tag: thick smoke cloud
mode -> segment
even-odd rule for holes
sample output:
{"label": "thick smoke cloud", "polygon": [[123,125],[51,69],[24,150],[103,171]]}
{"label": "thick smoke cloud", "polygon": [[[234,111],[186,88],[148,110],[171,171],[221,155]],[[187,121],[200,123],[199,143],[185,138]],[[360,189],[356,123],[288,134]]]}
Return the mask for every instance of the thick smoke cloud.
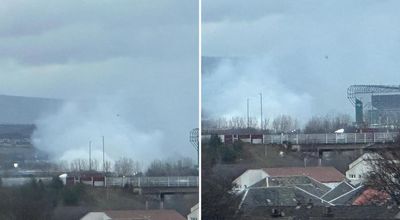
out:
{"label": "thick smoke cloud", "polygon": [[[188,136],[191,129],[198,126],[198,67],[197,60],[198,18],[196,1],[162,0],[156,4],[143,0],[136,1],[124,0],[118,2],[105,0],[67,1],[58,1],[46,0],[38,1],[3,1],[0,8],[0,94],[54,98],[63,100],[65,104],[59,111],[36,120],[38,130],[34,134],[35,146],[50,153],[54,160],[79,158],[87,158],[88,141],[93,141],[93,150],[101,148],[101,136],[105,136],[107,157],[113,160],[125,155],[141,161],[171,157],[189,157],[196,158],[196,152],[189,142]],[[96,151],[93,156],[100,154]]]}
{"label": "thick smoke cloud", "polygon": [[[300,93],[286,86],[285,82],[281,82],[278,76],[279,73],[267,58],[261,58],[257,59],[242,59],[238,61],[228,60],[221,61],[218,66],[212,73],[203,75],[203,107],[208,114],[204,117],[216,118],[221,117],[229,118],[236,117],[244,117],[247,111],[247,98],[249,98],[249,111],[251,117],[260,117],[260,108],[259,93],[262,93],[263,97],[264,117],[269,118],[273,118],[282,114],[287,114],[292,115],[299,114],[308,116],[310,111],[309,107],[312,100],[310,95],[306,93]],[[292,108],[288,108],[288,106],[298,106],[296,109]]]}
{"label": "thick smoke cloud", "polygon": [[[271,94],[275,94],[272,100],[279,101],[280,106],[286,106],[285,112],[296,112],[295,116],[305,119],[311,115],[324,115],[330,113],[346,113],[353,115],[354,109],[346,97],[346,89],[353,84],[400,84],[400,56],[398,52],[400,48],[400,17],[397,10],[400,6],[400,1],[319,1],[315,0],[303,1],[260,1],[256,0],[248,2],[240,1],[215,1],[205,0],[203,4],[204,20],[202,30],[203,56],[208,57],[244,59],[253,59],[251,68],[260,74],[245,72],[233,69],[230,74],[225,76],[227,80],[247,79],[241,75],[249,74],[250,78],[246,87],[232,95],[241,100],[241,115],[245,115],[245,101],[249,88],[253,94],[265,89]],[[232,111],[229,105],[215,109],[214,114],[225,115]],[[304,102],[288,102],[284,94],[291,94],[295,97],[302,97]],[[279,83],[279,87],[269,86],[269,89],[258,82],[270,81]],[[278,105],[265,105],[266,109],[270,109],[273,113],[281,110]],[[233,66],[230,68],[241,68],[242,64]],[[226,65],[221,63],[222,67],[214,69],[218,71]],[[203,100],[215,98],[203,96]],[[208,87],[203,83],[206,89],[216,89]],[[246,83],[236,81],[239,85]],[[204,110],[213,112],[212,108]],[[204,91],[205,95],[212,91]],[[243,94],[239,98],[236,94]],[[222,92],[225,88],[219,88]]]}
{"label": "thick smoke cloud", "polygon": [[114,98],[110,96],[108,100],[100,100],[96,102],[67,102],[57,113],[41,119],[36,123],[39,129],[33,135],[34,145],[49,153],[52,159],[70,161],[77,158],[82,159],[88,159],[89,140],[92,142],[92,158],[102,162],[102,136],[105,136],[105,155],[107,160],[114,161],[118,159],[122,156],[132,158],[143,163],[150,161],[157,155],[162,155],[162,141],[166,138],[162,130],[144,131],[139,128],[134,126],[135,123],[131,123],[122,115],[119,112],[124,109],[124,104],[112,99]]}

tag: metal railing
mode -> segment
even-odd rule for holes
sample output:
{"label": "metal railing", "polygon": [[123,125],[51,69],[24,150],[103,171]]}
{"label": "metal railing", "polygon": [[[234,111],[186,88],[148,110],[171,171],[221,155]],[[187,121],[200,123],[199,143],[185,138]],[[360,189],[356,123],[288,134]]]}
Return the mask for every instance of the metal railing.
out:
{"label": "metal railing", "polygon": [[[238,135],[233,135],[229,134],[217,135],[221,138],[222,142],[225,142],[225,136],[230,136],[226,140],[238,141],[239,139],[244,142],[257,144],[261,143],[268,144],[281,144],[289,142],[293,144],[357,144],[380,143],[390,143],[394,142],[399,132],[376,132],[374,133],[341,133],[311,134],[266,134],[262,135],[262,140],[257,134],[257,138],[253,138],[250,133],[249,138],[244,138],[242,139],[238,138]],[[203,135],[201,139],[205,140],[209,139],[212,135]]]}
{"label": "metal railing", "polygon": [[[33,179],[30,177],[2,177],[1,180],[2,186],[9,187],[16,186],[20,186],[26,184],[28,184]],[[52,179],[52,177],[35,177],[36,182],[37,181],[41,180],[44,183],[49,183]]]}
{"label": "metal railing", "polygon": [[[106,177],[104,185],[104,180],[92,181],[86,181],[82,180],[81,182],[88,185],[101,186],[108,186],[123,187],[127,184],[137,188],[144,187],[155,187],[199,187],[199,178],[196,176],[174,176],[170,177]],[[3,186],[11,187],[12,186],[20,186],[30,182],[33,179],[29,177],[2,177],[1,180]],[[49,183],[53,177],[35,177],[37,181],[41,180],[45,183]],[[78,178],[76,182],[79,182]]]}
{"label": "metal railing", "polygon": [[348,133],[330,134],[292,134],[270,135],[263,135],[263,142],[273,144],[282,144],[288,142],[295,144],[355,144],[378,143],[389,143],[394,141],[398,134],[397,132],[381,132],[379,133]]}
{"label": "metal railing", "polygon": [[199,178],[196,176],[173,176],[171,177],[106,177],[106,186],[123,186],[127,184],[136,187],[199,187]]}

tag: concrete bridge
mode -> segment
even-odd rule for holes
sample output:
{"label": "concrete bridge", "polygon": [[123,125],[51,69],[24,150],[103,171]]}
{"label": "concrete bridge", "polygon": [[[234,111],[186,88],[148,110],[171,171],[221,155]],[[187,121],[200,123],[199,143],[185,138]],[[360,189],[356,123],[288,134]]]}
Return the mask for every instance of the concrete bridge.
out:
{"label": "concrete bridge", "polygon": [[[199,178],[196,176],[180,176],[146,177],[120,177],[88,176],[80,177],[68,176],[66,182],[67,185],[81,183],[95,187],[123,187],[127,186],[138,189],[143,189],[143,192],[156,192],[169,193],[167,192],[176,193],[180,192],[185,193],[189,193],[198,192],[199,182]],[[19,186],[30,182],[33,179],[30,177],[2,177],[1,180],[3,186]],[[53,177],[46,176],[48,177],[34,177],[38,181],[42,181],[43,183],[47,183],[51,181]]]}
{"label": "concrete bridge", "polygon": [[199,187],[199,180],[198,176],[169,176],[165,177],[106,177],[105,186],[116,187],[123,187],[127,185],[134,188],[140,188],[150,192],[154,189],[160,191],[175,191],[178,189],[186,189],[181,192],[191,192],[191,189]]}
{"label": "concrete bridge", "polygon": [[[297,144],[326,144],[324,145],[333,144],[359,144],[382,143],[393,143],[398,135],[398,132],[373,132],[369,133],[337,133],[315,134],[299,134],[293,133],[271,134],[218,134],[223,143],[232,143],[240,140],[246,143],[259,144],[282,144],[286,143]],[[208,134],[202,136],[202,140],[207,140],[212,136]]]}

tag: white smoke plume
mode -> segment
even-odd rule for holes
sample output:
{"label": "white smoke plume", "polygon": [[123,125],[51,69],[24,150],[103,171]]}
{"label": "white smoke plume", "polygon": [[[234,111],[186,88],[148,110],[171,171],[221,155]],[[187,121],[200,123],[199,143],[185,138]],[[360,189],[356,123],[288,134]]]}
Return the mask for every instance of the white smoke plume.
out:
{"label": "white smoke plume", "polygon": [[235,117],[246,117],[247,111],[247,97],[250,101],[250,117],[260,117],[260,108],[259,93],[263,93],[263,106],[264,118],[273,118],[282,114],[287,114],[296,116],[300,115],[307,119],[310,115],[310,109],[312,100],[312,96],[305,92],[296,91],[288,87],[286,83],[281,81],[278,76],[279,72],[267,57],[261,58],[231,59],[226,59],[220,62],[213,72],[203,74],[203,110],[208,114],[207,117],[215,118],[222,117],[228,118]]}
{"label": "white smoke plume", "polygon": [[36,124],[38,128],[33,135],[33,142],[36,147],[48,153],[53,161],[71,161],[75,159],[88,159],[89,151],[89,141],[92,141],[92,158],[102,162],[102,138],[104,135],[105,141],[105,156],[107,161],[114,161],[122,157],[128,157],[145,164],[154,159],[157,159],[162,156],[160,148],[164,138],[163,132],[159,130],[143,131],[138,128],[121,113],[122,101],[115,100],[109,98],[93,101],[74,101],[66,102],[62,108],[57,113],[38,120]]}

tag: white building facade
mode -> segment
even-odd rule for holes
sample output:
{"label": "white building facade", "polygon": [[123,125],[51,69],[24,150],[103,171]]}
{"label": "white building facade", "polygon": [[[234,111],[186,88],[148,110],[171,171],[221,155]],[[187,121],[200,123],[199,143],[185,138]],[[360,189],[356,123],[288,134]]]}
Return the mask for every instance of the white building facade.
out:
{"label": "white building facade", "polygon": [[187,215],[187,220],[199,220],[199,204],[197,203],[196,205],[191,208],[191,212]]}
{"label": "white building facade", "polygon": [[367,176],[369,172],[373,171],[373,162],[377,159],[378,155],[377,154],[369,153],[364,153],[363,155],[358,158],[349,165],[349,170],[346,171],[346,176],[351,182],[355,184],[363,182]]}
{"label": "white building facade", "polygon": [[247,188],[260,181],[266,177],[269,176],[263,169],[250,169],[246,171],[232,182],[235,184],[235,189],[241,191]]}

